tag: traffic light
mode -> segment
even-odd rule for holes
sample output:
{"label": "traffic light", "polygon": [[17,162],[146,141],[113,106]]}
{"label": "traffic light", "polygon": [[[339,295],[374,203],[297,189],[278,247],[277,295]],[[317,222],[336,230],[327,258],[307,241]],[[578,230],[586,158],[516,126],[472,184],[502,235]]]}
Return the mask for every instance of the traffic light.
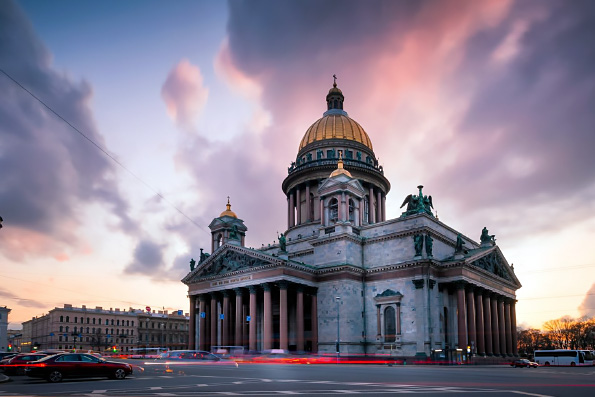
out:
{"label": "traffic light", "polygon": [[117,347],[114,345],[112,348],[112,349],[114,353],[117,352]]}
{"label": "traffic light", "polygon": [[8,352],[11,352],[12,350],[12,344],[8,344]]}

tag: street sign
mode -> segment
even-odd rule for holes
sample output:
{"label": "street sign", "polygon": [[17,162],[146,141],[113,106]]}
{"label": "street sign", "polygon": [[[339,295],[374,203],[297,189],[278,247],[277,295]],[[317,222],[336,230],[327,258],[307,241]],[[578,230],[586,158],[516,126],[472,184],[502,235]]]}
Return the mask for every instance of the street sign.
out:
{"label": "street sign", "polygon": [[183,315],[183,310],[178,310],[177,313],[179,315]]}
{"label": "street sign", "polygon": [[146,309],[146,310],[149,314],[151,311],[151,307],[147,306]]}
{"label": "street sign", "polygon": [[251,321],[251,316],[246,316],[246,321],[249,321],[247,322]]}
{"label": "street sign", "polygon": [[48,335],[53,336],[54,336],[54,333],[53,332]]}
{"label": "street sign", "polygon": [[200,317],[202,318],[206,318],[206,313],[204,312],[200,312]]}
{"label": "street sign", "polygon": [[224,319],[224,314],[220,314],[219,318],[222,320]]}

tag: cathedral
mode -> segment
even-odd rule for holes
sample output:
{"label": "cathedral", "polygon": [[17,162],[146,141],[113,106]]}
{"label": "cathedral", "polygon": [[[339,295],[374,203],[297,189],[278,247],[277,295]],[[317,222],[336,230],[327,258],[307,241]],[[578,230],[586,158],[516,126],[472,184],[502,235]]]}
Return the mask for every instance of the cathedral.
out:
{"label": "cathedral", "polygon": [[190,261],[191,272],[181,280],[187,286],[190,303],[189,349],[213,350],[224,345],[254,352],[275,349],[301,352],[351,354],[389,354],[399,357],[425,357],[462,360],[472,356],[517,356],[515,291],[522,286],[487,228],[477,232],[479,242],[442,223],[434,213],[432,199],[420,186],[404,199],[402,215],[394,219],[386,219],[386,197],[391,187],[375,155],[371,139],[362,127],[344,111],[344,96],[335,81],[326,97],[327,109],[305,132],[282,186],[287,202],[287,230],[278,237],[279,243],[257,249],[245,247],[246,224],[232,211],[229,199],[225,210],[211,222],[211,254],[201,251],[199,261]]}

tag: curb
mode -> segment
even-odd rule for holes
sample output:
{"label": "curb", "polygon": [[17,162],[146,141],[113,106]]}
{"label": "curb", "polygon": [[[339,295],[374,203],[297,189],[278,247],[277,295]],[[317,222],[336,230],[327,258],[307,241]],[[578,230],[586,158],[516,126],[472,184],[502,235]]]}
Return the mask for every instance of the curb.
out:
{"label": "curb", "polygon": [[6,382],[11,381],[11,377],[10,379],[8,376],[1,374],[0,375],[0,383],[2,383]]}

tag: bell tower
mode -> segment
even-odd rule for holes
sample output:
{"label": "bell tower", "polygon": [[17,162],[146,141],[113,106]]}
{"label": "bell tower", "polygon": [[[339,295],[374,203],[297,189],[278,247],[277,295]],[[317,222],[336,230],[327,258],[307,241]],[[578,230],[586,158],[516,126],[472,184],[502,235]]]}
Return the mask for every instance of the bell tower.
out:
{"label": "bell tower", "polygon": [[244,224],[243,220],[239,219],[235,213],[231,209],[231,205],[228,196],[228,201],[226,205],[226,210],[221,213],[219,217],[213,219],[209,226],[212,235],[211,252],[213,253],[220,247],[227,243],[230,244],[240,246],[245,246],[245,235],[247,228]]}

